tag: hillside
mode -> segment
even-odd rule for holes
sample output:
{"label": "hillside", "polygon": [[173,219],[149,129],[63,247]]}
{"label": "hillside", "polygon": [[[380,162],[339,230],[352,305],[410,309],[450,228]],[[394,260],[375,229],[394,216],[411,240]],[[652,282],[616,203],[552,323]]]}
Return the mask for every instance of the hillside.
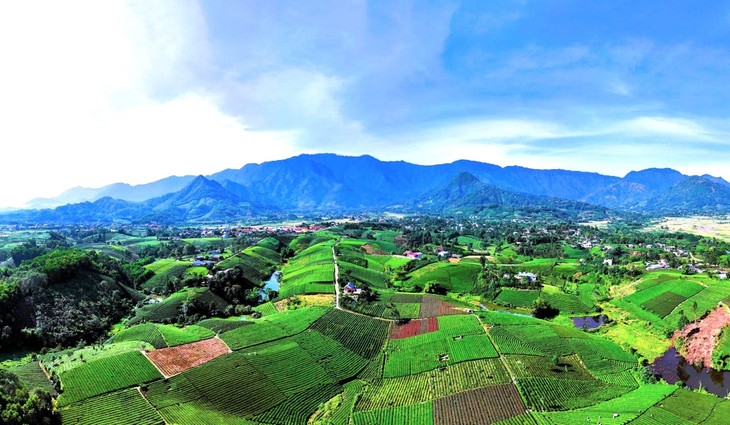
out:
{"label": "hillside", "polygon": [[[440,165],[424,166],[402,162],[381,161],[369,156],[347,157],[330,154],[315,154],[256,164],[249,164],[237,170],[225,170],[206,177],[176,177],[134,187],[113,185],[97,190],[80,190],[72,197],[62,197],[46,203],[61,202],[70,199],[94,199],[103,194],[108,197],[44,210],[24,210],[0,214],[0,220],[9,223],[82,223],[115,222],[123,223],[152,222],[170,223],[231,221],[289,212],[300,213],[398,209],[421,205],[432,213],[440,213],[439,206],[447,212],[475,212],[486,208],[531,206],[554,211],[592,209],[579,202],[626,212],[653,214],[715,214],[727,211],[730,183],[715,177],[690,177],[670,169],[650,169],[629,173],[622,178],[591,173],[560,170],[538,170],[514,166],[506,167],[466,160]],[[464,172],[486,186],[442,191]],[[455,200],[463,189],[466,199]],[[436,199],[443,196],[450,200],[443,202]]]}

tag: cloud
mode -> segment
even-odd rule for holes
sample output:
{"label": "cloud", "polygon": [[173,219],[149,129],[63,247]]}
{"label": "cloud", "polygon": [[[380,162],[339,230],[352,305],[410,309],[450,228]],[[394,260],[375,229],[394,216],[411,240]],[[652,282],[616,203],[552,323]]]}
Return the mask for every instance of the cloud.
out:
{"label": "cloud", "polygon": [[164,2],[80,1],[76,2],[28,2],[0,4],[0,51],[3,55],[3,65],[0,69],[0,110],[3,165],[0,169],[0,179],[4,182],[1,202],[5,205],[18,205],[33,197],[54,195],[74,185],[98,186],[119,181],[140,183],[176,174],[216,172],[225,167],[239,167],[246,162],[259,162],[294,153],[291,132],[251,132],[239,117],[229,114],[219,106],[221,96],[206,89],[206,81],[215,71],[205,21],[196,2]]}
{"label": "cloud", "polygon": [[712,131],[691,120],[682,118],[656,117],[645,116],[635,118],[622,122],[617,125],[617,131],[626,133],[630,135],[647,136],[656,135],[693,141],[711,141],[715,140],[714,133],[717,131]]}

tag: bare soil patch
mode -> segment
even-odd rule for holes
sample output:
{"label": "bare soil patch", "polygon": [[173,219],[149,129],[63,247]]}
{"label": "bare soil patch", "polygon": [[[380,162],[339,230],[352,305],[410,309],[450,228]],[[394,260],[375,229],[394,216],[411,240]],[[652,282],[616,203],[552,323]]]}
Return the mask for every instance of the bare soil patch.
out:
{"label": "bare soil patch", "polygon": [[422,299],[419,315],[420,318],[429,318],[453,314],[463,314],[464,311],[450,304],[443,301],[439,298],[434,296],[424,295]]}
{"label": "bare soil patch", "polygon": [[694,364],[701,364],[707,367],[712,367],[712,353],[722,329],[730,325],[730,313],[723,307],[718,307],[700,321],[691,323],[680,331],[675,332],[672,341],[680,337],[683,342],[680,350],[687,361]]}
{"label": "bare soil patch", "polygon": [[223,355],[231,352],[228,346],[221,340],[217,337],[206,340],[147,352],[144,353],[148,358],[157,368],[167,378],[203,364]]}

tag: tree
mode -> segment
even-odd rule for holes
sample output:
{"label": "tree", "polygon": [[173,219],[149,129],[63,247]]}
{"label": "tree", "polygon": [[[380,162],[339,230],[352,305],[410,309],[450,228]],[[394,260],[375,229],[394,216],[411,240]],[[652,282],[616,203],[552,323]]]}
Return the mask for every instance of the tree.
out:
{"label": "tree", "polygon": [[542,319],[549,319],[555,317],[559,314],[559,310],[550,305],[548,302],[541,298],[538,298],[535,302],[532,310],[532,314],[535,318]]}
{"label": "tree", "polygon": [[425,292],[427,293],[434,294],[438,294],[442,295],[446,294],[446,288],[444,287],[439,283],[435,281],[431,281],[426,284],[425,288]]}

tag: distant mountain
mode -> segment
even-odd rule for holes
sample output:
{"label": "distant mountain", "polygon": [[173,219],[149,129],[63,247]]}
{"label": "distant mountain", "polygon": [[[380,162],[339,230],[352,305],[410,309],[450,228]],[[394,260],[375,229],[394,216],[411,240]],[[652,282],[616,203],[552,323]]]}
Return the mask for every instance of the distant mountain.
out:
{"label": "distant mountain", "polygon": [[689,177],[670,188],[665,192],[651,199],[647,204],[646,208],[649,212],[675,214],[703,214],[726,213],[730,212],[730,189],[728,185],[709,180],[703,177]]}
{"label": "distant mountain", "polygon": [[[655,168],[631,172],[622,178],[593,173],[562,170],[540,170],[514,166],[504,167],[466,160],[445,164],[425,166],[399,161],[381,161],[371,156],[350,157],[331,154],[313,154],[259,164],[248,164],[239,169],[229,169],[207,176],[172,177],[143,185],[116,184],[97,189],[72,189],[59,198],[45,201],[48,205],[74,198],[73,204],[53,211],[43,210],[32,213],[25,211],[0,214],[4,219],[23,217],[27,220],[95,220],[105,218],[123,221],[195,222],[232,220],[248,217],[293,212],[319,212],[400,209],[412,207],[415,203],[452,208],[444,199],[455,201],[453,207],[467,212],[471,206],[484,209],[486,205],[506,205],[527,208],[528,198],[532,208],[550,208],[581,211],[590,204],[628,212],[658,214],[668,211],[700,211],[704,213],[725,212],[725,189],[730,189],[730,183],[718,177],[707,176],[697,177],[686,176],[675,170]],[[574,202],[561,204],[558,199]]]}
{"label": "distant mountain", "polygon": [[210,221],[227,221],[274,212],[276,208],[268,206],[242,198],[226,189],[219,183],[208,179],[202,176],[198,176],[189,184],[180,191],[147,201],[146,204],[154,211],[146,217],[150,221],[181,222]]}
{"label": "distant mountain", "polygon": [[14,223],[146,223],[152,222],[167,223],[204,222],[218,222],[233,221],[255,216],[267,215],[276,212],[278,208],[246,200],[227,190],[218,183],[199,175],[185,187],[179,191],[143,202],[131,202],[105,197],[93,202],[86,202],[66,205],[53,209],[17,211],[2,215],[4,221]]}
{"label": "distant mountain", "polygon": [[68,204],[90,201],[95,201],[102,198],[107,197],[134,202],[139,202],[143,201],[181,190],[195,178],[194,176],[172,176],[151,183],[136,185],[131,185],[124,183],[117,183],[99,188],[88,188],[78,187],[67,190],[57,197],[51,198],[37,198],[28,202],[26,206],[31,209],[51,208]]}
{"label": "distant mountain", "polygon": [[505,190],[494,185],[484,183],[475,176],[467,172],[461,172],[447,184],[424,195],[414,203],[413,210],[442,214],[492,215],[496,212],[502,212],[506,210],[530,214],[549,212],[555,216],[560,216],[564,218],[581,219],[604,217],[609,212],[606,208],[575,201],[549,197],[533,195]]}

